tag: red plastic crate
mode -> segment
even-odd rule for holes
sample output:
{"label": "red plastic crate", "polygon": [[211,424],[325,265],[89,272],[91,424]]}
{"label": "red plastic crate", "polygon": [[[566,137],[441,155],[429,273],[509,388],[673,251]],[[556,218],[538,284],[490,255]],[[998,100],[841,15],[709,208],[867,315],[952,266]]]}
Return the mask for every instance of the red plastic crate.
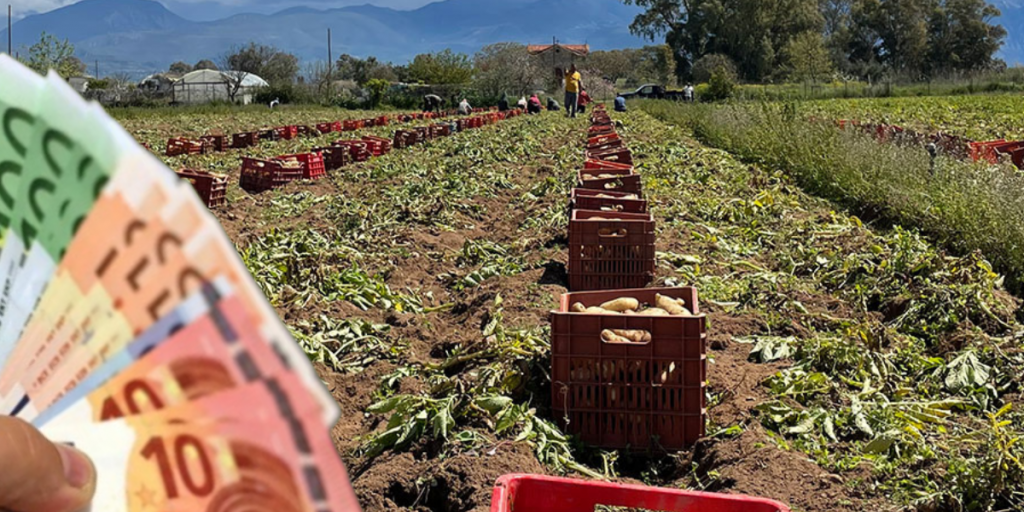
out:
{"label": "red plastic crate", "polygon": [[633,164],[632,153],[628,148],[613,148],[599,151],[586,151],[586,158],[631,165]]}
{"label": "red plastic crate", "polygon": [[496,482],[492,495],[491,512],[594,512],[600,505],[606,509],[619,508],[667,512],[791,512],[787,506],[776,501],[740,495],[711,493],[574,479],[533,475],[512,474],[503,476]]}
{"label": "red plastic crate", "polygon": [[432,140],[434,134],[428,125],[414,128],[414,130],[418,133],[419,139],[422,142]]}
{"label": "red plastic crate", "polygon": [[571,192],[570,209],[619,212],[626,213],[648,213],[648,202],[635,194],[576,188],[575,188]]}
{"label": "red plastic crate", "polygon": [[168,139],[166,150],[166,156],[173,156],[197,154],[202,154],[204,147],[203,142],[179,137]]}
{"label": "red plastic crate", "polygon": [[316,151],[311,153],[307,153],[277,156],[274,160],[283,161],[294,160],[302,163],[303,179],[318,179],[324,176],[326,173],[325,163],[321,154]]}
{"label": "red plastic crate", "polygon": [[[642,184],[640,176],[629,171],[610,169],[604,170],[581,170],[578,175],[579,177],[578,188],[593,190],[619,192],[636,194],[642,197]],[[617,177],[590,179],[583,179],[589,177],[601,176],[599,175],[618,175]]]}
{"label": "red plastic crate", "polygon": [[[628,449],[638,451],[657,449],[676,451],[692,445],[705,434],[707,361],[706,352],[706,317],[699,312],[696,289],[692,288],[632,289],[562,295],[559,309],[550,313],[552,329],[552,413],[565,431],[577,436],[585,443],[604,449]],[[654,304],[656,294],[682,299],[695,317],[570,313],[570,307],[578,302],[589,308],[622,297],[634,297],[642,303]],[[651,340],[644,343],[608,343],[601,338],[606,329],[644,331]]]}
{"label": "red plastic crate", "polygon": [[320,123],[316,125],[317,130],[322,134],[325,134],[342,131],[342,124],[339,120],[334,122]]}
{"label": "red plastic crate", "polygon": [[260,137],[258,132],[247,132],[245,133],[237,133],[232,135],[232,147],[241,149],[255,146],[259,143]]}
{"label": "red plastic crate", "polygon": [[609,161],[593,159],[586,159],[584,166],[584,170],[625,170],[633,172],[634,168],[631,164],[625,164]]}
{"label": "red plastic crate", "polygon": [[354,120],[347,120],[343,122],[343,131],[354,131],[360,128],[358,126],[358,121]]}
{"label": "red plastic crate", "polygon": [[228,178],[224,175],[211,173],[206,171],[189,169],[179,169],[176,173],[179,177],[190,182],[197,194],[208,208],[210,208],[222,205],[226,203],[226,191]]}
{"label": "red plastic crate", "polygon": [[251,192],[260,192],[280,187],[294,180],[302,179],[304,171],[302,167],[290,168],[283,166],[280,161],[258,159],[243,157],[240,184],[241,188]]}
{"label": "red plastic crate", "polygon": [[374,119],[374,125],[379,127],[382,126],[388,126],[389,122],[389,120],[388,116],[381,116]]}
{"label": "red plastic crate", "polygon": [[290,125],[284,126],[275,127],[274,130],[276,132],[277,140],[292,140],[298,136],[298,126],[294,125]]}
{"label": "red plastic crate", "polygon": [[610,124],[606,124],[604,125],[595,125],[588,128],[588,136],[590,137],[610,134],[615,133],[614,127]]}
{"label": "red plastic crate", "polygon": [[351,159],[355,162],[363,162],[367,160],[372,156],[367,143],[361,140],[341,140],[333,142],[333,145],[341,147],[345,147],[349,148]]}
{"label": "red plastic crate", "polygon": [[346,147],[332,146],[313,148],[313,151],[321,154],[326,171],[330,171],[338,169],[348,165],[352,161],[350,148]]}
{"label": "red plastic crate", "polygon": [[224,135],[205,135],[200,138],[206,152],[223,152],[228,148],[227,141],[227,137]]}
{"label": "red plastic crate", "polygon": [[396,130],[393,142],[393,147],[399,149],[404,149],[420,142],[420,137],[419,132],[412,130]]}
{"label": "red plastic crate", "polygon": [[617,141],[621,141],[620,136],[616,133],[612,133],[610,134],[602,135],[594,137],[589,137],[587,143],[587,147],[597,147]]}
{"label": "red plastic crate", "polygon": [[446,137],[451,135],[451,128],[449,124],[445,123],[439,123],[430,126],[430,132],[431,138]]}
{"label": "red plastic crate", "polygon": [[362,136],[362,140],[367,143],[369,150],[373,156],[381,156],[390,152],[392,147],[392,142],[387,139],[375,136],[368,136]]}
{"label": "red plastic crate", "polygon": [[655,221],[650,214],[625,213],[576,209],[572,211],[569,224],[568,258],[569,290],[578,291],[641,288],[651,283],[655,274]]}

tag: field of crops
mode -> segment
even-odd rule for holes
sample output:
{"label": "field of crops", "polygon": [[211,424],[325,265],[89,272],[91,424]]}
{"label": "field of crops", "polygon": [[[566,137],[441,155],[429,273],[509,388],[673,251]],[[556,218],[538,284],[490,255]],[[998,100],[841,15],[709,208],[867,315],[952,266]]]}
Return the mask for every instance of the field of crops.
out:
{"label": "field of crops", "polygon": [[912,97],[855,99],[836,99],[805,102],[800,105],[810,114],[832,119],[851,119],[866,122],[892,124],[928,133],[941,131],[980,141],[997,139],[1024,140],[1024,100],[1020,94],[996,94],[992,95]]}
{"label": "field of crops", "polygon": [[[685,452],[634,454],[588,448],[560,431],[552,414],[549,312],[567,288],[566,202],[582,159],[587,122],[554,115],[524,116],[406,149],[332,172],[326,180],[293,182],[283,189],[252,195],[237,188],[239,156],[293,153],[327,143],[338,136],[265,143],[257,148],[208,155],[164,158],[172,167],[191,166],[229,174],[228,204],[214,210],[258,282],[315,363],[345,414],[333,432],[365,511],[405,509],[456,512],[489,509],[492,483],[506,473],[560,474],[774,498],[800,511],[900,510],[910,504],[925,510],[1007,510],[1024,507],[1024,420],[1021,385],[1024,366],[1018,299],[1008,294],[982,254],[951,257],[909,229],[873,230],[831,203],[805,195],[786,174],[747,165],[726,153],[697,145],[681,130],[640,112],[614,116],[631,148],[657,223],[657,285],[696,286],[709,321],[708,436]],[[167,136],[343,118],[344,112],[310,109],[192,115],[119,113],[128,128],[142,141],[160,144]],[[815,107],[843,116],[842,102],[824,102]],[[908,107],[898,112],[923,123],[929,120]],[[1012,116],[1003,124],[993,135],[1011,135]]]}

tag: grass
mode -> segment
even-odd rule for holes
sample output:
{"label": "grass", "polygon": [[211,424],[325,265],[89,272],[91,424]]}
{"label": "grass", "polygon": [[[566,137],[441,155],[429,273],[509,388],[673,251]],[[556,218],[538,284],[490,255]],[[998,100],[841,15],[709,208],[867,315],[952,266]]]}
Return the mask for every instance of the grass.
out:
{"label": "grass", "polygon": [[842,132],[830,124],[807,120],[804,105],[772,104],[714,106],[710,105],[682,105],[663,102],[648,102],[641,107],[659,119],[686,127],[702,142],[728,151],[745,160],[785,171],[811,193],[833,200],[869,218],[921,229],[961,255],[980,250],[1001,270],[1011,276],[1013,288],[1019,291],[1024,270],[1024,202],[1021,198],[1024,176],[1011,166],[988,166],[939,157],[932,172],[930,159],[924,148],[880,144],[863,134]]}

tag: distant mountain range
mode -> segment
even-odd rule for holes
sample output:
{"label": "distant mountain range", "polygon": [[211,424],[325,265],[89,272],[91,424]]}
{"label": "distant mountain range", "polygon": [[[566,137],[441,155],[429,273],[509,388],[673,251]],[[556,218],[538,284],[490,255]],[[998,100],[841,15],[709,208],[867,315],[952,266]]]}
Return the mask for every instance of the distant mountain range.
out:
{"label": "distant mountain range", "polygon": [[[617,0],[443,0],[412,10],[397,10],[367,5],[321,10],[300,6],[272,14],[239,14],[209,21],[196,21],[176,14],[155,0],[84,0],[46,13],[29,16],[14,24],[14,47],[23,51],[37,41],[42,30],[75,43],[78,56],[91,67],[98,60],[101,74],[125,71],[136,77],[163,70],[176,61],[194,63],[202,59],[216,59],[232,47],[252,41],[273,45],[308,61],[327,59],[326,30],[332,28],[334,57],[346,52],[361,57],[373,55],[384,61],[406,62],[417,54],[449,48],[471,54],[490,43],[508,41],[547,43],[555,36],[565,43],[589,43],[594,50],[642,46],[648,42],[629,34],[628,26],[640,9]],[[999,56],[1011,64],[1024,64],[1024,0],[990,0],[1004,12],[999,21],[1010,33]],[[195,3],[178,0],[163,0],[169,5],[194,18],[207,19],[216,4],[210,1]],[[207,10],[207,16],[191,16],[199,10]],[[6,29],[0,32],[0,42],[6,42]]]}
{"label": "distant mountain range", "polygon": [[[120,70],[138,77],[165,69],[176,60],[191,63],[208,58],[214,60],[232,47],[252,41],[273,45],[306,60],[327,60],[326,31],[332,29],[334,58],[345,52],[362,57],[373,55],[382,60],[405,62],[420,53],[449,49],[472,54],[488,43],[507,41],[546,43],[556,36],[565,43],[589,43],[593,49],[636,47],[646,43],[629,33],[628,26],[639,9],[616,0],[445,0],[407,11],[365,5],[326,10],[298,7],[272,14],[241,14],[206,22],[192,21],[174,13],[154,0],[85,0],[46,13],[29,16],[14,24],[14,49],[25,48],[38,41],[42,30],[68,40],[76,45],[77,55],[90,66],[99,61],[101,75]],[[6,41],[6,29],[0,32],[0,41]]]}

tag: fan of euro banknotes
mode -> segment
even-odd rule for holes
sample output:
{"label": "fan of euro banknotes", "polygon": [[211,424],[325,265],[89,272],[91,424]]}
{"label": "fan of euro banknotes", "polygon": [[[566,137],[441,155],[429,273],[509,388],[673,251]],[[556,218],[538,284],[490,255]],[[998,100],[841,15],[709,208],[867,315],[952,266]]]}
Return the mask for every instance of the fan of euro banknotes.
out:
{"label": "fan of euro banknotes", "polygon": [[0,412],[36,424],[51,440],[72,444],[93,458],[99,479],[93,511],[238,511],[297,512],[358,511],[358,504],[328,431],[338,418],[338,407],[247,271],[229,240],[190,187],[139,145],[96,104],[84,101],[57,75],[40,76],[0,54]]}

